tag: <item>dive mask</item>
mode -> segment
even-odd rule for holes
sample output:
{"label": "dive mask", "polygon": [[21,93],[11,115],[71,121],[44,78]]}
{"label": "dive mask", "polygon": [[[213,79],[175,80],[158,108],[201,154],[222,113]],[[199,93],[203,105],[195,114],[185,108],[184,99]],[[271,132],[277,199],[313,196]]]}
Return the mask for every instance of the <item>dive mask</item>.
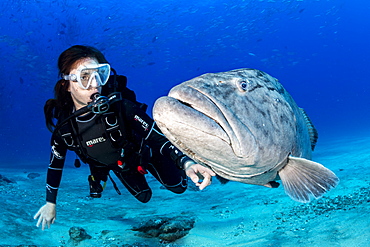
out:
{"label": "dive mask", "polygon": [[97,65],[80,66],[75,74],[65,75],[61,76],[64,80],[68,80],[78,82],[79,86],[84,89],[88,89],[91,85],[93,80],[95,79],[97,86],[97,87],[102,86],[104,86],[107,82],[109,78],[110,74],[110,65],[108,64],[99,64]]}

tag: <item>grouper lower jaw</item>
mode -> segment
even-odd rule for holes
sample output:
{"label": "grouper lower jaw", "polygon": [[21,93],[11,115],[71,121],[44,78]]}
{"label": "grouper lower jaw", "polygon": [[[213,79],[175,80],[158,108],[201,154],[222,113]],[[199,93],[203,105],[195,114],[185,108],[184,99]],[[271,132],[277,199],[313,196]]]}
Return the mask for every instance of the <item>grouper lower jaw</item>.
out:
{"label": "grouper lower jaw", "polygon": [[[184,132],[192,131],[192,133],[204,136],[213,136],[223,140],[223,142],[230,144],[230,140],[228,136],[225,132],[223,128],[213,119],[209,117],[176,99],[171,97],[160,97],[156,102],[153,109],[153,113],[154,119],[157,119],[157,123],[159,127],[163,126],[169,131],[176,136],[189,135]],[[161,111],[155,111],[156,107],[162,109]]]}

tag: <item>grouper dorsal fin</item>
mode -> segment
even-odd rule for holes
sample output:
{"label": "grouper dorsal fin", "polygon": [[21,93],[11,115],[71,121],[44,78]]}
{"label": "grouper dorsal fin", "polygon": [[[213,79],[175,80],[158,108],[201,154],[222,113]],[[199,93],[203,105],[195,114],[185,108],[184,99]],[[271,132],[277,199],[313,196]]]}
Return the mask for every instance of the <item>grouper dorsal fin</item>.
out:
{"label": "grouper dorsal fin", "polygon": [[318,132],[314,126],[312,122],[303,108],[299,108],[301,111],[303,115],[306,122],[306,123],[309,133],[310,138],[311,146],[312,151],[314,151],[318,138]]}

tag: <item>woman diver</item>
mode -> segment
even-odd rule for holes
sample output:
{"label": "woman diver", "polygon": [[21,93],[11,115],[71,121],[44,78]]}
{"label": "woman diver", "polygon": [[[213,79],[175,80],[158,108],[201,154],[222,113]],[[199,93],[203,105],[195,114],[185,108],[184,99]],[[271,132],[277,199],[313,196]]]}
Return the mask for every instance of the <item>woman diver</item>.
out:
{"label": "woman diver", "polygon": [[[145,178],[145,174],[149,171],[166,189],[178,194],[183,193],[187,187],[187,176],[202,190],[211,183],[211,177],[216,174],[208,168],[197,164],[169,142],[156,125],[135,100],[125,98],[124,93],[106,90],[111,82],[117,83],[117,78],[121,79],[126,77],[117,76],[102,53],[94,47],[75,45],[61,53],[58,60],[59,73],[62,79],[57,82],[54,89],[56,99],[49,99],[44,106],[44,112],[48,129],[53,133],[51,139],[51,156],[46,178],[46,204],[35,214],[34,219],[38,219],[36,226],[42,226],[42,230],[54,223],[56,216],[56,201],[58,189],[60,184],[67,150],[73,150],[83,162],[89,165],[91,174],[88,178],[90,189],[90,196],[98,198],[104,189],[100,182],[106,182],[109,176],[118,193],[119,191],[109,173],[111,170],[135,198],[144,203],[148,202],[152,196],[152,192]],[[79,166],[79,160],[76,161],[75,166]],[[57,123],[55,125],[53,119],[57,119]]]}

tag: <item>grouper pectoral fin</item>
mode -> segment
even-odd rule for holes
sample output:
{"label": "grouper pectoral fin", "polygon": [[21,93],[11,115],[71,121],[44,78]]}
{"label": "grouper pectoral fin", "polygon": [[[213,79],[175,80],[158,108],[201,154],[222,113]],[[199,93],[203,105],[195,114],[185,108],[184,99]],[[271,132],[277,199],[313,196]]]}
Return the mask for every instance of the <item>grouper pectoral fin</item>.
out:
{"label": "grouper pectoral fin", "polygon": [[280,177],[286,193],[294,200],[305,203],[310,202],[311,199],[314,198],[318,199],[326,192],[333,188],[338,184],[339,180],[337,176],[331,171],[320,164],[303,158],[292,157],[290,156],[287,163],[278,173]]}

